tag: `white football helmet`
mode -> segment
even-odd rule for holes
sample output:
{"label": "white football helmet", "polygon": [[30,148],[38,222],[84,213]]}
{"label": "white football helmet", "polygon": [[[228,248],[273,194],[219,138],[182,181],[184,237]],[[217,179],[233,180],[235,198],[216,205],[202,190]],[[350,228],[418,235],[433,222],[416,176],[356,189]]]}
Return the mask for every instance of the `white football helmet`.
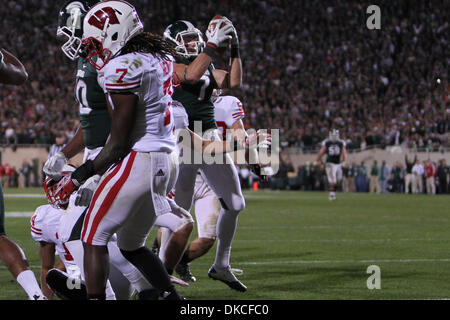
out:
{"label": "white football helmet", "polygon": [[99,3],[91,8],[84,19],[82,44],[86,47],[87,55],[86,59],[95,69],[100,70],[106,65],[108,61],[120,51],[130,39],[143,32],[143,25],[135,9],[132,5],[125,1],[112,0]]}
{"label": "white football helmet", "polygon": [[[46,192],[47,199],[50,205],[55,208],[65,208],[68,204],[69,200],[62,200],[59,196],[59,191],[58,184],[59,180],[54,180],[47,176],[43,183],[45,194]],[[72,165],[66,164],[61,172],[62,175],[65,176],[70,174],[76,169]]]}

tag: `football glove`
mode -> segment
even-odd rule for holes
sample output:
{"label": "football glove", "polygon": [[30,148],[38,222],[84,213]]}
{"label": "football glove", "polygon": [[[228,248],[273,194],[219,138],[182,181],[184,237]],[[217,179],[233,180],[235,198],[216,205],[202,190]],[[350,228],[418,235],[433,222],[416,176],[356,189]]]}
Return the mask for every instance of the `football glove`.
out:
{"label": "football glove", "polygon": [[72,193],[76,190],[83,184],[92,176],[95,174],[94,168],[92,160],[88,160],[74,171],[72,173],[64,175],[58,183],[56,190],[57,195],[61,201],[68,201]]}
{"label": "football glove", "polygon": [[230,35],[231,35],[231,46],[234,47],[239,47],[239,40],[236,29],[235,28],[231,21],[226,17],[223,17],[223,21],[224,19],[228,24],[232,26],[232,31]]}
{"label": "football glove", "polygon": [[247,137],[246,138],[243,145],[245,149],[254,148],[262,149],[266,149],[270,147],[271,145],[271,134],[258,130],[259,131],[255,132]]}
{"label": "football glove", "polygon": [[97,187],[101,177],[100,175],[95,175],[91,177],[81,186],[82,187],[78,190],[77,195],[75,201],[75,205],[78,206],[89,206],[91,200],[95,190]]}
{"label": "football glove", "polygon": [[220,28],[221,22],[217,22],[217,20],[213,20],[216,24],[215,28],[211,30],[210,26],[208,26],[208,28],[206,32],[207,40],[208,38],[208,43],[213,45],[216,47],[225,47],[228,45],[228,41],[232,38],[231,34],[232,34],[234,28],[231,23],[226,22],[226,24],[224,27]]}
{"label": "football glove", "polygon": [[66,157],[62,152],[57,152],[46,161],[44,165],[43,170],[46,176],[50,177],[51,179],[58,180],[63,176],[61,173],[65,164],[67,164],[68,159]]}

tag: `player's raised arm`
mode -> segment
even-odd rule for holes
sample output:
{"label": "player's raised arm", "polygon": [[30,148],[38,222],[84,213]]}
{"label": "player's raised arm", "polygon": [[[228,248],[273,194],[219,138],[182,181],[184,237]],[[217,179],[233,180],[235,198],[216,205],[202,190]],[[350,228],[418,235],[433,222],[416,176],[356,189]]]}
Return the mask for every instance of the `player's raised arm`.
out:
{"label": "player's raised arm", "polygon": [[10,84],[15,85],[21,85],[27,81],[28,75],[24,66],[16,57],[4,49],[0,49],[0,83]]}
{"label": "player's raised arm", "polygon": [[230,88],[239,87],[242,83],[242,62],[240,56],[239,45],[239,41],[238,37],[237,32],[233,24],[225,17],[222,18],[231,26],[231,35],[230,58],[229,69],[228,71],[215,69],[213,71],[214,77],[218,85],[218,88]]}
{"label": "player's raised arm", "polygon": [[[202,52],[188,65],[178,63],[174,63],[174,84],[178,84],[184,82],[192,84],[198,82],[204,74],[212,61],[212,57],[216,54],[218,48],[225,42],[231,40],[232,26],[228,25],[222,28],[216,28],[215,32],[210,34],[207,33],[208,40]],[[183,21],[179,21],[168,27],[165,33],[165,37],[171,39],[170,36],[171,28],[177,28],[177,23],[187,23]],[[189,42],[182,45],[190,46]]]}

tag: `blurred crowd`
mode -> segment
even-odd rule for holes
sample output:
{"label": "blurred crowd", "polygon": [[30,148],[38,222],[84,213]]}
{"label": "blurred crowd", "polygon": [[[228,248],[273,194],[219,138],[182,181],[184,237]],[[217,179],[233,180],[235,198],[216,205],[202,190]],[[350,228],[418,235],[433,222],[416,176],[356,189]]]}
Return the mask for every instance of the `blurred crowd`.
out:
{"label": "blurred crowd", "polygon": [[[210,1],[188,0],[129,0],[136,6],[147,31],[162,33],[166,26],[178,19],[190,20],[204,32],[210,19],[217,13],[225,15],[236,25],[239,36],[244,69],[244,83],[242,88],[230,92],[243,100],[247,127],[281,129],[281,146],[300,147],[306,151],[316,149],[332,127],[340,130],[349,150],[374,146],[399,145],[410,147],[438,149],[449,146],[450,110],[448,75],[450,57],[448,53],[450,28],[447,14],[450,10],[450,2],[442,0],[428,1],[378,1],[382,14],[380,30],[369,30],[366,26],[366,5],[355,1],[325,0],[318,1],[256,0],[226,0]],[[64,134],[69,140],[79,123],[77,117],[78,110],[74,97],[75,64],[62,54],[56,36],[58,12],[64,1],[44,0],[9,0],[4,2],[0,15],[0,45],[17,55],[24,63],[30,75],[28,83],[21,88],[0,87],[0,142],[7,144],[53,144],[57,135]],[[217,61],[217,66],[224,67],[228,61]]]}
{"label": "blurred crowd", "polygon": [[[349,162],[342,167],[341,180],[338,185],[339,191],[348,192],[393,193],[428,194],[446,194],[450,193],[450,167],[444,158],[436,162],[429,160],[421,161],[416,158],[412,159],[405,158],[404,162],[398,161],[391,167],[383,160],[380,164],[376,161]],[[277,174],[267,183],[261,183],[261,187],[283,190],[296,190],[319,191],[328,190],[328,183],[324,163],[320,162],[308,162],[298,167],[296,171],[292,163],[281,158],[280,168]],[[243,178],[241,173],[241,180],[249,180]]]}

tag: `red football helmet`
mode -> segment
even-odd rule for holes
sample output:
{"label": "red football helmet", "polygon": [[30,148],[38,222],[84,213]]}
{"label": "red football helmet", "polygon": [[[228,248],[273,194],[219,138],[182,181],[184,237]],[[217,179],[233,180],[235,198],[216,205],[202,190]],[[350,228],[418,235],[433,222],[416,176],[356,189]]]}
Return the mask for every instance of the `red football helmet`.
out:
{"label": "red football helmet", "polygon": [[56,208],[66,208],[68,204],[70,195],[68,196],[62,192],[63,186],[67,184],[67,179],[70,180],[71,174],[75,169],[75,167],[66,164],[61,172],[63,176],[60,180],[56,180],[49,178],[51,177],[46,177],[43,184],[44,188],[49,204]]}

